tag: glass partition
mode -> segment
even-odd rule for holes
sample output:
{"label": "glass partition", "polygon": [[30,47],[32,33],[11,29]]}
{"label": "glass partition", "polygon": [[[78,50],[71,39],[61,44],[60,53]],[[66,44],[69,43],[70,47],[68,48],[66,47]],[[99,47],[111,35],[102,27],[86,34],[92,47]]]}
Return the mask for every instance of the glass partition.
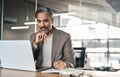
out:
{"label": "glass partition", "polygon": [[24,0],[4,0],[4,17],[3,32],[3,39],[6,40],[25,40],[29,39],[30,34],[34,32],[34,24],[28,25],[23,24],[26,22],[30,22],[35,20],[34,17],[35,8],[35,4],[33,4]]}

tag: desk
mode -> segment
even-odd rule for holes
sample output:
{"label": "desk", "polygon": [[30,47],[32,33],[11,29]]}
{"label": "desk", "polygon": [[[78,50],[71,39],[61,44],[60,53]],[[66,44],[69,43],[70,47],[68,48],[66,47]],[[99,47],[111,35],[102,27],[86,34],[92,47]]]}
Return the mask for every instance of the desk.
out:
{"label": "desk", "polygon": [[[70,77],[68,76],[64,76],[66,75],[62,76],[58,74],[45,74],[38,72],[22,71],[16,70],[4,69],[0,68],[0,77]],[[85,70],[85,73],[86,75],[82,77],[91,77],[89,76],[96,77],[120,77],[120,71],[118,72],[112,72],[98,71],[91,71]]]}
{"label": "desk", "polygon": [[[0,77],[62,77],[60,76],[62,75],[56,74],[43,74],[39,72],[35,72],[25,71],[14,70],[8,69],[4,69],[0,68]],[[62,76],[63,77],[70,77],[68,76]]]}

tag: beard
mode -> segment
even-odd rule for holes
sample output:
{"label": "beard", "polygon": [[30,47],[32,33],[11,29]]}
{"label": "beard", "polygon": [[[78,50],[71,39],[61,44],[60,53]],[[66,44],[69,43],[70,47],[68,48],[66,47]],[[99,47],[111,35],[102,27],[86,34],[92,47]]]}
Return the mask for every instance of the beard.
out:
{"label": "beard", "polygon": [[52,29],[52,25],[50,28],[44,26],[40,28],[39,32],[43,32],[47,33]]}
{"label": "beard", "polygon": [[49,28],[44,26],[39,29],[42,31],[49,31]]}

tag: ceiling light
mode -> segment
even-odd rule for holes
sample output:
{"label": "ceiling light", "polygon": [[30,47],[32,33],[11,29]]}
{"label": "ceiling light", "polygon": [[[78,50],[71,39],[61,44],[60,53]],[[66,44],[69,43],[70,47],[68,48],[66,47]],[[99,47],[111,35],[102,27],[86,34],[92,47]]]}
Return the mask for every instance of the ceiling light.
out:
{"label": "ceiling light", "polygon": [[53,14],[53,16],[57,16],[66,15],[73,15],[77,13],[73,12],[69,12],[67,13],[63,13]]}
{"label": "ceiling light", "polygon": [[28,29],[30,27],[28,26],[18,26],[16,27],[11,27],[12,30],[19,29]]}
{"label": "ceiling light", "polygon": [[24,25],[32,25],[37,24],[37,22],[25,22]]}

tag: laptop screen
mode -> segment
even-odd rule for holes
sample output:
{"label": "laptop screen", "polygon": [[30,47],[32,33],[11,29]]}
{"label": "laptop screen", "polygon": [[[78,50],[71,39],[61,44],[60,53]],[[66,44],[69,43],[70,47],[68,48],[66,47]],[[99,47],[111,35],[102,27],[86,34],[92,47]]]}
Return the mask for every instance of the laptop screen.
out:
{"label": "laptop screen", "polygon": [[31,44],[29,40],[1,40],[0,43],[0,56],[2,68],[8,68],[12,69],[25,70],[32,71],[36,71],[35,64],[32,51]]}

